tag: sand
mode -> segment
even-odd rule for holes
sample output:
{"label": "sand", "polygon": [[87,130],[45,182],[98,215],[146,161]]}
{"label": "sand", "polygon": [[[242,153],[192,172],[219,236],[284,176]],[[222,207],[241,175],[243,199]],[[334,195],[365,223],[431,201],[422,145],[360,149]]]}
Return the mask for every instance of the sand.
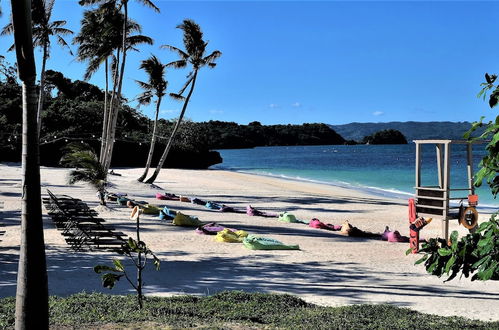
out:
{"label": "sand", "polygon": [[[162,261],[161,271],[155,271],[151,265],[145,272],[145,290],[148,295],[168,296],[182,294],[208,295],[224,290],[238,290],[294,294],[309,302],[329,306],[356,304],[391,304],[433,314],[465,317],[484,320],[499,320],[499,283],[491,281],[484,283],[463,278],[444,283],[443,279],[428,275],[423,266],[413,264],[420,256],[414,255],[405,256],[408,243],[392,243],[376,240],[346,237],[334,232],[311,228],[303,224],[285,224],[274,219],[213,211],[188,203],[154,200],[155,193],[164,191],[223,203],[237,207],[244,207],[249,204],[261,210],[274,212],[289,211],[298,218],[308,220],[315,217],[327,223],[340,224],[345,220],[365,231],[382,232],[386,225],[408,236],[407,200],[371,195],[354,190],[333,186],[217,170],[163,170],[153,187],[135,181],[143,169],[114,169],[123,176],[110,176],[113,192],[127,192],[131,197],[178,210],[207,222],[216,222],[255,234],[275,238],[287,244],[300,244],[300,251],[255,251],[246,249],[243,245],[215,242],[213,236],[197,235],[193,229],[176,227],[160,221],[155,216],[141,215],[142,238]],[[93,265],[108,264],[118,255],[111,252],[72,252],[57,229],[43,208],[50,294],[64,296],[83,291],[122,294],[134,293],[127,282],[122,281],[112,290],[102,288],[99,276],[93,272]],[[0,239],[0,297],[15,295],[16,276],[20,235],[20,209],[21,169],[19,164],[0,164],[0,207],[3,201],[3,210],[0,214],[0,231],[6,231]],[[92,207],[98,206],[95,192],[86,184],[66,185],[67,169],[42,167],[41,171],[42,195],[49,189],[56,194],[65,194],[82,199]],[[111,205],[112,210],[101,212],[100,216],[128,235],[134,235],[134,224],[129,218],[130,209]],[[435,237],[441,233],[441,221],[433,221],[422,232],[422,237]],[[465,230],[453,222],[450,229],[465,234]],[[481,212],[481,219],[487,219],[487,214]]]}

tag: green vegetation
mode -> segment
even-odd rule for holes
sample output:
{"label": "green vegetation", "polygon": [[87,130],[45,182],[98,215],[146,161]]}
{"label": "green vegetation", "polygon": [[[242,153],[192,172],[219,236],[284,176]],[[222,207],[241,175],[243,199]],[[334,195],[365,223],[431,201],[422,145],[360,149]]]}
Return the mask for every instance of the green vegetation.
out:
{"label": "green vegetation", "polygon": [[70,143],[67,148],[68,152],[61,158],[60,162],[63,166],[76,168],[69,172],[68,177],[68,183],[73,184],[77,182],[85,182],[89,184],[97,190],[101,206],[102,205],[106,205],[105,197],[107,180],[107,173],[99,161],[97,156],[90,146],[86,144]]}
{"label": "green vegetation", "polygon": [[454,139],[458,140],[462,139],[462,132],[469,130],[471,126],[471,122],[452,122],[448,121],[438,122],[419,122],[409,121],[407,122],[396,122],[374,123],[352,123],[341,125],[330,125],[330,127],[347,140],[362,141],[363,137],[371,135],[379,131],[390,129],[399,130],[406,138],[408,142],[416,139]]}
{"label": "green vegetation", "polygon": [[136,220],[136,239],[129,237],[126,243],[123,244],[121,253],[129,258],[135,267],[137,274],[135,285],[122,262],[118,259],[113,259],[113,266],[98,265],[94,267],[94,271],[99,274],[103,273],[102,276],[102,282],[103,286],[112,289],[117,281],[124,276],[128,283],[137,291],[137,299],[140,310],[143,308],[143,302],[144,298],[143,293],[143,271],[147,265],[148,257],[151,257],[156,270],[160,270],[160,261],[152,251],[147,247],[146,243],[140,240],[140,215],[141,211],[137,205],[132,212],[131,218]]}
{"label": "green vegetation", "polygon": [[[424,262],[425,269],[431,274],[440,277],[444,275],[448,276],[447,281],[454,279],[460,272],[467,278],[472,275],[471,280],[499,280],[499,220],[495,213],[489,221],[481,223],[476,233],[467,235],[458,239],[458,231],[453,231],[450,238],[450,245],[444,240],[430,239],[427,243],[423,244],[420,252],[425,255],[415,263],[418,264]],[[406,252],[410,253],[411,249]]]}
{"label": "green vegetation", "polygon": [[[424,262],[424,266],[429,273],[439,277],[445,274],[449,276],[447,281],[452,280],[460,273],[466,277],[472,276],[471,280],[499,280],[499,224],[498,213],[492,215],[489,221],[480,224],[477,232],[466,235],[459,240],[457,231],[453,232],[449,243],[441,240],[431,239],[423,245],[421,251],[424,255],[416,264]],[[495,198],[499,193],[499,115],[495,121],[490,121],[485,125],[485,129],[481,135],[475,138],[471,138],[471,134],[484,125],[482,116],[479,122],[475,122],[469,130],[464,134],[465,138],[474,141],[488,141],[486,149],[488,153],[479,164],[480,169],[475,175],[475,185],[480,186],[485,178]],[[492,90],[489,100],[489,106],[493,109],[499,102],[499,86],[493,85],[498,76],[485,74],[486,82],[481,84],[482,88],[477,97],[486,97],[487,91]]]}
{"label": "green vegetation", "polygon": [[375,145],[380,144],[407,144],[407,141],[403,134],[397,130],[389,129],[385,130],[379,131],[369,136],[365,136],[362,141],[363,144],[371,144]]}
{"label": "green vegetation", "polygon": [[[145,307],[140,310],[136,308],[135,296],[113,296],[95,293],[91,294],[81,293],[64,298],[50,297],[50,321],[52,326],[69,326],[75,328],[92,328],[112,324],[117,327],[147,327],[154,328],[163,327],[186,328],[239,328],[324,329],[486,329],[499,329],[499,322],[486,322],[471,320],[459,317],[446,317],[424,314],[404,308],[387,305],[359,305],[340,307],[323,307],[309,304],[298,298],[288,295],[233,292],[224,292],[208,297],[182,296],[167,298],[147,297]],[[14,298],[5,298],[0,300],[0,328],[12,328],[13,322]]]}

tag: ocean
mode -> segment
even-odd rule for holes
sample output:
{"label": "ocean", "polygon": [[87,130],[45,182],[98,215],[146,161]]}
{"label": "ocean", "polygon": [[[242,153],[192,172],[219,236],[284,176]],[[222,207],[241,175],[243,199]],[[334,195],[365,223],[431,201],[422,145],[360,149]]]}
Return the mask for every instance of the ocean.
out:
{"label": "ocean", "polygon": [[[223,163],[212,166],[211,168],[243,172],[333,185],[352,188],[379,195],[406,199],[414,194],[415,178],[415,144],[411,143],[406,145],[361,145],[345,146],[341,145],[260,147],[249,149],[218,150],[223,158]],[[465,145],[451,145],[451,188],[467,188],[466,155]],[[434,145],[423,145],[422,154],[422,185],[437,185],[438,180],[435,149]],[[493,197],[488,186],[485,182],[477,191],[479,198],[479,206],[499,207],[499,201]],[[473,164],[476,172],[481,159],[486,154],[485,145],[474,145],[473,150]],[[467,194],[461,192],[455,192],[450,197],[462,197]]]}

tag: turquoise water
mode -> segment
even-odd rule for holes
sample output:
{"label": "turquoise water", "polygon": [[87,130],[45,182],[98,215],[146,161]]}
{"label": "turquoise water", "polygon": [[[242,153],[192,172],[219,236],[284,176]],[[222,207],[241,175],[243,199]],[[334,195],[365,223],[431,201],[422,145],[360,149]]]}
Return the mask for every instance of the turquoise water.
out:
{"label": "turquoise water", "polygon": [[[219,150],[224,162],[211,168],[237,171],[324,183],[328,184],[352,187],[377,194],[407,198],[414,193],[415,177],[415,144],[406,145],[366,145],[344,146],[299,146],[277,147],[261,147],[250,149]],[[451,160],[451,188],[467,188],[466,154],[464,145],[452,145]],[[435,147],[431,145],[424,145],[422,157],[422,185],[437,185],[437,177]],[[499,206],[498,201],[493,198],[486,184],[477,190],[480,200],[480,205]],[[475,146],[473,151],[475,172],[481,159],[485,154],[484,146]],[[466,194],[457,192],[450,197],[462,197]]]}

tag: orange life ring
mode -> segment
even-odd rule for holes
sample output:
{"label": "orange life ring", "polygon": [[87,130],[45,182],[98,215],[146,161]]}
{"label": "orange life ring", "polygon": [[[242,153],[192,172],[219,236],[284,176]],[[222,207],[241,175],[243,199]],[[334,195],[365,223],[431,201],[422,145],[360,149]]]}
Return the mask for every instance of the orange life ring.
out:
{"label": "orange life ring", "polygon": [[462,213],[460,218],[459,221],[461,225],[468,229],[472,229],[476,227],[478,223],[478,213],[475,207],[467,207]]}

